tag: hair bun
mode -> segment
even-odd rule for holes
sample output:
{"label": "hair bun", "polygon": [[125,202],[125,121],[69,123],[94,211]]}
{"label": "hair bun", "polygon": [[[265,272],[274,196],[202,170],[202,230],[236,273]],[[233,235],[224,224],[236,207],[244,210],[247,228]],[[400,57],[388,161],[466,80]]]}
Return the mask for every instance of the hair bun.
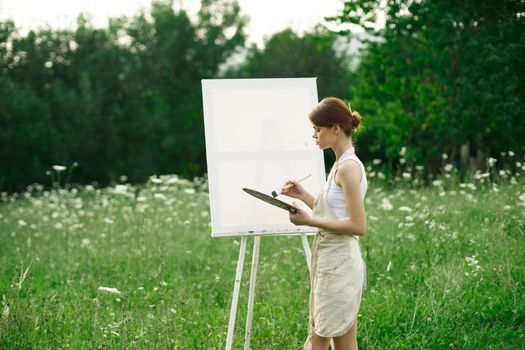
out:
{"label": "hair bun", "polygon": [[352,117],[352,123],[354,130],[357,130],[359,128],[361,121],[361,115],[357,112],[355,111],[351,113]]}

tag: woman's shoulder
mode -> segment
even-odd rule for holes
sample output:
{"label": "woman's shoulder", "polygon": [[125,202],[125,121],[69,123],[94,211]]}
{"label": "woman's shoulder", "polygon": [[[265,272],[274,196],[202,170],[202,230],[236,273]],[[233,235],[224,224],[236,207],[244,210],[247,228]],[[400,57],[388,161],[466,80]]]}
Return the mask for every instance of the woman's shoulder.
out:
{"label": "woman's shoulder", "polygon": [[362,172],[361,165],[357,162],[360,160],[350,157],[340,162],[336,176],[336,184],[341,184],[342,177],[344,177],[346,181],[360,183],[362,176]]}

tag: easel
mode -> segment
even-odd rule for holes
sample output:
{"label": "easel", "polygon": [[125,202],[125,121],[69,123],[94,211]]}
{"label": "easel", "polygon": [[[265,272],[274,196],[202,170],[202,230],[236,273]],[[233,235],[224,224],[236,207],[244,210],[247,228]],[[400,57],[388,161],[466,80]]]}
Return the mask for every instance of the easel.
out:
{"label": "easel", "polygon": [[[241,280],[244,263],[244,259],[246,252],[246,247],[248,236],[245,235],[241,237],[240,249],[234,286],[227,337],[226,350],[231,350],[233,341],[233,337],[237,307],[238,303]],[[252,325],[253,307],[255,293],[256,277],[259,257],[260,235],[255,235],[254,240],[250,282],[246,323],[244,347],[245,350],[249,350]],[[305,233],[301,233],[300,235],[307,262],[308,269],[311,271],[311,251]]]}

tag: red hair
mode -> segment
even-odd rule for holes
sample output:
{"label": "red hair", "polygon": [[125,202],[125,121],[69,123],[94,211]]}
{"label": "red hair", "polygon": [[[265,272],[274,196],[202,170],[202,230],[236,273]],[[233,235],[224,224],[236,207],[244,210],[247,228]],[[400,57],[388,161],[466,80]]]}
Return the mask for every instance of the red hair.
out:
{"label": "red hair", "polygon": [[314,125],[322,127],[330,127],[338,124],[343,130],[347,136],[351,136],[353,132],[359,128],[361,120],[361,115],[357,112],[352,112],[349,106],[339,98],[331,97],[326,97],[309,113],[309,119]]}

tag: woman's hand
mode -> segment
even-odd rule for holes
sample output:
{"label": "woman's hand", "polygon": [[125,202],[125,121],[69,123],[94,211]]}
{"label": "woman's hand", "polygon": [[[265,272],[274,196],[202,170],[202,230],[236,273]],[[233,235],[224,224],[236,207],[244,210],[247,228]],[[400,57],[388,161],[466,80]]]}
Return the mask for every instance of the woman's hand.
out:
{"label": "woman's hand", "polygon": [[[289,216],[290,220],[293,224],[298,225],[311,225],[312,219],[311,217],[302,210],[298,209],[296,213],[289,212]],[[293,207],[297,207],[297,203],[293,202],[292,203]]]}
{"label": "woman's hand", "polygon": [[284,185],[281,191],[281,193],[287,196],[300,199],[306,194],[306,192],[302,186],[294,180],[288,180]]}

